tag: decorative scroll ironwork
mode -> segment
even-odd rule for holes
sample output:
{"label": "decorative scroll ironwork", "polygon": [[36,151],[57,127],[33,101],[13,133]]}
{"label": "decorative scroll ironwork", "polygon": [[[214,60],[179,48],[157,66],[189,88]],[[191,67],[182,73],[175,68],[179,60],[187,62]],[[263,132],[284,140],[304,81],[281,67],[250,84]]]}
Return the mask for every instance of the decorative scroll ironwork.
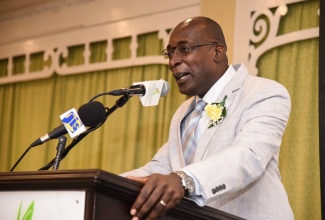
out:
{"label": "decorative scroll ironwork", "polygon": [[[258,70],[256,66],[258,60],[263,54],[271,49],[287,44],[303,40],[315,38],[319,37],[319,27],[316,27],[292,32],[281,35],[278,35],[279,26],[281,17],[286,15],[288,11],[287,3],[290,3],[290,0],[284,0],[281,2],[287,4],[279,4],[279,0],[276,5],[269,5],[269,1],[265,1],[265,5],[257,4],[256,8],[249,8],[249,5],[255,5],[246,2],[244,3],[240,1],[238,6],[236,6],[242,10],[237,10],[239,14],[238,15],[236,27],[240,30],[241,35],[237,34],[235,42],[235,50],[234,52],[236,61],[243,61],[253,75],[258,75]],[[246,31],[238,26],[243,24],[243,23],[247,22],[249,26],[245,26]],[[292,4],[298,0],[291,0]],[[248,33],[247,30],[253,30]],[[238,21],[241,21],[239,25]]]}

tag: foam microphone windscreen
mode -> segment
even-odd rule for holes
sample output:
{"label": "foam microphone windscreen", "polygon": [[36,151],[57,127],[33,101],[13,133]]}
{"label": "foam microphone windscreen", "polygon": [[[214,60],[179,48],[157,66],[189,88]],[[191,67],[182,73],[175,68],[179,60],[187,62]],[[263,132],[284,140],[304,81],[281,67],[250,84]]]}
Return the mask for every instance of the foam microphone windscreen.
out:
{"label": "foam microphone windscreen", "polygon": [[100,123],[105,120],[106,116],[106,112],[105,108],[102,103],[101,103],[97,101],[92,101],[94,102],[90,102],[83,105],[78,109],[78,114],[80,118],[84,125],[88,127],[92,127],[96,126]]}
{"label": "foam microphone windscreen", "polygon": [[162,97],[166,96],[170,89],[170,85],[169,84],[167,81],[164,81],[161,94],[160,96]]}

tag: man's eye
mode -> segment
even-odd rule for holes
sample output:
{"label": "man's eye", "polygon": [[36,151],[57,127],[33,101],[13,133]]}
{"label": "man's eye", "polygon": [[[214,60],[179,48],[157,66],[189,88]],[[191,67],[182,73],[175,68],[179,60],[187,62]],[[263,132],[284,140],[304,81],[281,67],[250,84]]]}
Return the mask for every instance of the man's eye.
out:
{"label": "man's eye", "polygon": [[168,50],[167,51],[167,52],[169,55],[174,53],[174,50],[172,49]]}
{"label": "man's eye", "polygon": [[190,52],[190,47],[185,45],[180,45],[178,48],[179,52],[182,53],[186,53]]}

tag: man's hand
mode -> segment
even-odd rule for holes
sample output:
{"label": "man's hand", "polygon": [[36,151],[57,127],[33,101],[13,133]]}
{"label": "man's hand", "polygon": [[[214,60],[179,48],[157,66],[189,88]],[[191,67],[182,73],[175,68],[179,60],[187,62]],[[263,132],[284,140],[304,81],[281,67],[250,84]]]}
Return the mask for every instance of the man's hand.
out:
{"label": "man's hand", "polygon": [[133,217],[132,220],[140,220],[145,214],[147,219],[157,219],[166,213],[170,209],[179,203],[184,196],[185,192],[182,186],[181,181],[178,175],[174,174],[165,175],[159,174],[152,174],[151,176],[145,177],[136,177],[130,176],[126,177],[126,178],[142,183],[144,185],[132,207],[130,212]]}

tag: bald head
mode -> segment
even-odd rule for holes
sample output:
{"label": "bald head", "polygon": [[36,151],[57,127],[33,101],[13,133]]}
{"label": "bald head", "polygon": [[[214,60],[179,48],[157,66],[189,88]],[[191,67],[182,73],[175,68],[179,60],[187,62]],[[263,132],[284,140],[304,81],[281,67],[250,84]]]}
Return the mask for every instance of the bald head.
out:
{"label": "bald head", "polygon": [[204,17],[194,17],[186,20],[177,25],[173,30],[170,36],[166,51],[169,52],[169,67],[175,78],[181,93],[191,96],[197,95],[202,98],[207,92],[222,76],[228,68],[228,61],[226,53],[226,45],[224,36],[220,25],[211,19]]}
{"label": "bald head", "polygon": [[226,49],[227,48],[226,43],[222,29],[218,23],[211,19],[206,17],[194,17],[185,20],[176,26],[173,31],[176,31],[180,29],[183,31],[185,30],[189,30],[192,32],[197,33],[198,37],[199,35],[201,39],[206,39],[210,42],[216,42],[223,45]]}

